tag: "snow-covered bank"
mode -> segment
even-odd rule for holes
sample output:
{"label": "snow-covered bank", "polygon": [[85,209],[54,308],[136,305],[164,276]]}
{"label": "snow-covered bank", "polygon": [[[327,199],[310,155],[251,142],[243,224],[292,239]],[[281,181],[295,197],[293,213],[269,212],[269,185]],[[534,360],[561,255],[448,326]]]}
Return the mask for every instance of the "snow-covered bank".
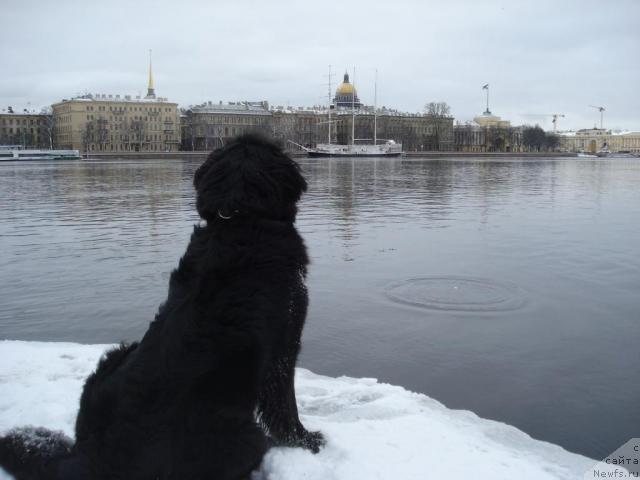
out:
{"label": "snow-covered bank", "polygon": [[[306,369],[298,369],[296,380],[300,413],[307,428],[322,430],[329,442],[317,456],[300,449],[280,448],[271,450],[265,458],[260,472],[254,475],[254,480],[306,479],[315,480],[364,479],[528,479],[580,479],[595,462],[551,444],[534,440],[514,427],[480,418],[470,412],[451,410],[426,396],[409,392],[403,388],[379,383],[375,379],[333,378],[316,375]],[[108,346],[10,341],[1,341],[0,346],[0,433],[12,427],[28,424],[62,430],[71,435],[82,384]],[[1,480],[10,478],[0,473]]]}

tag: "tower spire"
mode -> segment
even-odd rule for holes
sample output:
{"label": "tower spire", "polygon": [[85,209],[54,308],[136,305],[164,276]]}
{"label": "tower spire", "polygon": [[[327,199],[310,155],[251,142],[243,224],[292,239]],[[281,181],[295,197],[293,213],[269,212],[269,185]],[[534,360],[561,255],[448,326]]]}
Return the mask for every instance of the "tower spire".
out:
{"label": "tower spire", "polygon": [[149,53],[149,66],[148,85],[148,89],[147,94],[145,98],[151,99],[155,99],[156,98],[155,93],[152,72],[152,51],[150,48]]}

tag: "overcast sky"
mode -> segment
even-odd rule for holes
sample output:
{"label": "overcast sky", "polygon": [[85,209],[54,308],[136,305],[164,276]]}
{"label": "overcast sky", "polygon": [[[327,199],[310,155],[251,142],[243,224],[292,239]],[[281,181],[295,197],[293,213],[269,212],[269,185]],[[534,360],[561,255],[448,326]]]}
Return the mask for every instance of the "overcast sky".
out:
{"label": "overcast sky", "polygon": [[485,109],[484,84],[489,83],[491,112],[517,123],[538,123],[551,129],[551,118],[537,115],[560,113],[559,128],[588,128],[599,122],[599,112],[587,105],[605,106],[605,128],[640,130],[640,0],[549,0],[335,1],[141,1],[2,0],[0,108],[37,108],[81,93],[142,94],[146,91],[148,50],[152,48],[156,93],[184,106],[205,101],[267,100],[273,105],[308,106],[327,103],[327,69],[332,64],[334,91],[346,69],[356,68],[356,87],[363,103],[373,104],[374,78],[378,69],[378,104],[411,112],[419,112],[427,101],[448,101],[456,120],[468,121]]}

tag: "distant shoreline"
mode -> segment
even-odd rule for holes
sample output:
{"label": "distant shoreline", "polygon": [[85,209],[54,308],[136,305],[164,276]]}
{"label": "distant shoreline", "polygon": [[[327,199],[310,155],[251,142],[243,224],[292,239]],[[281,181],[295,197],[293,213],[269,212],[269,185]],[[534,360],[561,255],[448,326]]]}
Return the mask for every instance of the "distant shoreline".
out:
{"label": "distant shoreline", "polygon": [[[577,153],[565,152],[454,152],[442,152],[431,151],[427,152],[406,152],[401,158],[451,158],[455,157],[460,158],[555,158],[560,157],[573,158],[577,158]],[[178,152],[138,152],[116,153],[93,153],[87,156],[83,155],[83,159],[96,159],[100,160],[117,159],[168,159],[172,158],[181,159],[203,159],[207,157],[210,152],[204,151],[180,151]],[[306,157],[306,153],[302,152],[291,152],[290,150],[289,155],[297,158]]]}

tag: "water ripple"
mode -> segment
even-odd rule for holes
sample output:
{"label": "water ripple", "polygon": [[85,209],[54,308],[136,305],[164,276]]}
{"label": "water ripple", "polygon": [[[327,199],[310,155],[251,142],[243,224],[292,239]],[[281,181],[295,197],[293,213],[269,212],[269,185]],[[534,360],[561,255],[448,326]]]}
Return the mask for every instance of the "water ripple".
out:
{"label": "water ripple", "polygon": [[515,285],[490,279],[464,276],[426,276],[400,281],[387,286],[385,293],[391,301],[413,306],[430,309],[450,311],[481,312],[492,312],[516,310],[524,306],[526,302],[525,292]]}

